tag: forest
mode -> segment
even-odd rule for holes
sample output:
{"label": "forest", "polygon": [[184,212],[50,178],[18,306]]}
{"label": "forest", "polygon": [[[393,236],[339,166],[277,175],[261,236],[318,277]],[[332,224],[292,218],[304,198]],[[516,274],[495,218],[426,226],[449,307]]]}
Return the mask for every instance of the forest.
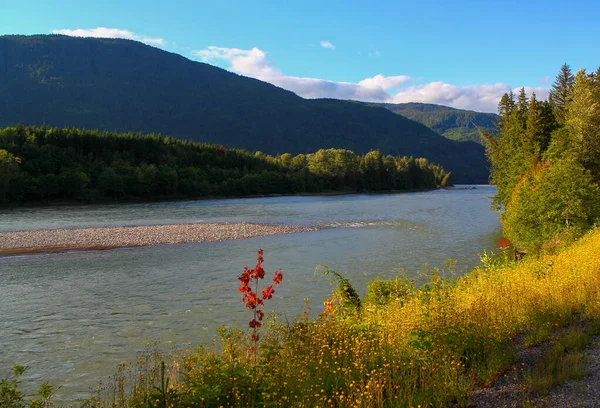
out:
{"label": "forest", "polygon": [[284,154],[272,156],[259,152],[252,153],[242,149],[228,149],[220,145],[204,144],[156,135],[124,134],[69,128],[27,127],[21,125],[0,130],[0,203],[93,202],[180,199],[211,197],[334,192],[362,192],[421,189],[432,189],[449,183],[451,173],[423,158],[385,156],[376,150],[360,156],[346,149],[323,149],[311,154]]}
{"label": "forest", "polygon": [[503,211],[501,218],[505,235],[520,253],[535,253],[577,238],[594,226],[600,218],[600,70],[591,73],[581,70],[574,75],[566,63],[561,69],[554,82],[547,101],[538,101],[535,94],[528,96],[523,88],[516,96],[511,93],[505,94],[499,103],[499,114],[498,135],[482,132],[482,136],[486,139],[488,157],[491,163],[491,183],[497,185],[497,194],[494,199],[495,208]]}

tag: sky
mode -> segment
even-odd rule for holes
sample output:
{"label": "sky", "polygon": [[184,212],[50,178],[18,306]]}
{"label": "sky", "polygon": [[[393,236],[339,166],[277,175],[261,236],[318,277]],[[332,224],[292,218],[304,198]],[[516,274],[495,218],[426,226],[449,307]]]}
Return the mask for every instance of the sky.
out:
{"label": "sky", "polygon": [[568,63],[574,71],[581,69],[596,70],[600,64],[600,1],[512,0],[414,1],[305,0],[301,1],[133,0],[0,0],[0,34],[60,34],[84,36],[129,38],[246,76],[257,78],[309,98],[332,98],[394,103],[409,102],[426,102],[485,112],[496,112],[498,102],[503,93],[525,87],[529,95],[534,91],[539,99],[547,98],[548,89],[563,63]]}

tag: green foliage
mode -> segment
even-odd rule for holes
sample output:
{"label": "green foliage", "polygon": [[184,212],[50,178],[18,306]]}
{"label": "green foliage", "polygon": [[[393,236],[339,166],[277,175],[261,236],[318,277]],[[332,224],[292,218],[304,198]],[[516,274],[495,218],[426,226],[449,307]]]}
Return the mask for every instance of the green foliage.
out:
{"label": "green foliage", "polygon": [[420,158],[383,156],[379,151],[372,151],[361,157],[348,150],[340,149],[320,150],[312,154],[270,156],[259,152],[253,154],[248,151],[173,139],[154,135],[122,134],[66,128],[28,127],[18,126],[0,130],[0,186],[8,201],[16,203],[55,200],[64,200],[88,202],[102,200],[148,200],[172,198],[194,198],[210,196],[236,196],[334,191],[369,191],[431,189],[448,183],[449,175],[442,167]]}
{"label": "green foliage", "polygon": [[18,169],[21,159],[8,152],[8,151],[0,148],[0,187],[2,192],[0,204],[6,201],[6,195],[9,190],[10,184],[16,177],[18,173]]}
{"label": "green foliage", "polygon": [[558,123],[564,123],[566,116],[566,109],[568,104],[571,100],[571,93],[575,82],[575,78],[571,71],[569,65],[565,63],[561,68],[559,73],[556,77],[549,94],[549,101],[551,104]]}
{"label": "green foliage", "polygon": [[545,242],[555,237],[565,229],[572,229],[580,233],[589,229],[600,216],[600,189],[586,170],[572,158],[568,158],[544,164],[534,169],[531,173],[524,177],[514,191],[511,201],[507,206],[503,215],[502,220],[506,237],[519,247],[530,252],[538,252]]}
{"label": "green foliage", "polygon": [[482,132],[487,144],[487,153],[491,163],[491,182],[497,186],[497,193],[493,202],[497,209],[505,208],[502,220],[505,234],[518,249],[536,253],[542,249],[553,251],[564,244],[560,241],[571,241],[593,226],[600,216],[600,191],[598,187],[600,180],[600,79],[581,70],[575,78],[565,63],[553,86],[549,102],[539,102],[533,94],[529,100],[523,88],[516,101],[512,92],[504,95],[499,104],[500,117],[497,136]]}
{"label": "green foliage", "polygon": [[479,133],[478,129],[495,134],[498,115],[490,113],[486,113],[457,109],[445,106],[421,103],[403,103],[401,104],[374,104],[372,105],[382,106],[391,111],[415,121],[423,124],[448,139],[462,142],[469,141],[484,145],[484,141]]}
{"label": "green foliage", "polygon": [[575,83],[570,93],[572,100],[566,105],[566,111],[565,126],[569,134],[570,148],[568,153],[574,155],[579,162],[588,170],[591,172],[596,181],[600,180],[600,78],[588,75],[582,70],[577,73]]}
{"label": "green foliage", "polygon": [[[214,144],[223,144],[229,149],[261,150],[271,156],[279,153],[304,154],[328,148],[351,150],[362,156],[372,149],[380,150],[386,155],[424,157],[451,170],[457,182],[484,182],[488,175],[483,147],[474,143],[458,143],[444,138],[421,124],[385,110],[350,101],[326,99],[305,99],[273,85],[239,75],[137,42],[119,39],[79,38],[55,35],[33,36],[0,36],[0,54],[3,58],[0,73],[0,93],[6,102],[0,110],[0,127],[13,126],[20,122],[30,125],[64,126],[115,131],[168,134],[181,139]],[[225,188],[233,189],[235,182]]]}
{"label": "green foliage", "polygon": [[28,368],[18,365],[14,365],[12,378],[0,378],[0,407],[5,408],[48,408],[51,404],[50,399],[57,390],[50,383],[46,382],[42,383],[38,389],[37,396],[41,399],[31,399],[27,398],[20,389],[21,382],[20,378]]}
{"label": "green foliage", "polygon": [[362,304],[358,293],[347,278],[335,271],[330,269],[324,265],[318,265],[314,273],[322,269],[321,273],[323,276],[332,275],[331,285],[336,284],[336,288],[332,291],[331,298],[332,302],[337,303],[337,315],[352,314],[360,312]]}
{"label": "green foliage", "polygon": [[15,365],[13,369],[13,377],[6,379],[0,379],[0,406],[7,408],[19,408],[26,407],[24,395],[19,388],[20,383],[19,378],[25,370],[24,367]]}
{"label": "green foliage", "polygon": [[413,293],[415,282],[402,276],[398,276],[387,280],[379,278],[373,279],[367,286],[367,291],[365,297],[365,303],[369,305],[380,306],[385,306],[392,302],[397,302],[402,304],[404,299]]}
{"label": "green foliage", "polygon": [[516,103],[512,94],[505,94],[500,102],[499,111],[506,113],[500,118],[498,126],[499,132],[498,136],[488,133],[484,134],[487,141],[487,152],[491,165],[491,183],[497,185],[497,194],[494,198],[493,204],[498,208],[508,203],[512,192],[521,178],[527,171],[534,160],[533,151],[534,147],[526,144],[530,142],[525,136],[526,132],[526,119],[528,103],[523,90],[520,104]]}

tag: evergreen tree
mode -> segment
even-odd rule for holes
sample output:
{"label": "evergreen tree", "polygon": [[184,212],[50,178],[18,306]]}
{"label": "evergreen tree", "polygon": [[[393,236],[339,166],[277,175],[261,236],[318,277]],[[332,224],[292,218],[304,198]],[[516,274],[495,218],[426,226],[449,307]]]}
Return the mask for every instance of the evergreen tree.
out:
{"label": "evergreen tree", "polygon": [[3,203],[6,201],[6,193],[8,192],[10,183],[17,175],[19,171],[19,164],[21,163],[21,159],[8,152],[7,150],[0,149],[0,188],[2,189],[2,193],[0,196],[1,200],[0,202]]}
{"label": "evergreen tree", "polygon": [[585,70],[582,70],[577,73],[575,83],[570,94],[572,99],[567,108],[565,123],[569,136],[569,148],[584,167],[589,170],[597,181],[600,180],[600,78],[587,76]]}
{"label": "evergreen tree", "polygon": [[527,117],[528,113],[529,103],[526,92],[524,87],[522,87],[519,92],[519,94],[516,105],[518,117],[522,122],[524,126],[528,118]]}
{"label": "evergreen tree", "polygon": [[537,101],[535,93],[533,93],[529,101],[529,106],[527,118],[524,144],[529,153],[533,155],[539,159],[539,147],[538,140],[541,139],[540,134],[543,130],[541,122],[541,104]]}
{"label": "evergreen tree", "polygon": [[501,119],[498,123],[499,125],[502,124],[502,119],[509,118],[513,111],[515,105],[514,96],[511,90],[508,94],[506,93],[503,95],[498,105],[498,113],[501,117]]}
{"label": "evergreen tree", "polygon": [[525,144],[529,151],[534,157],[535,162],[539,161],[548,147],[551,137],[552,131],[556,128],[556,124],[550,104],[546,101],[541,102],[537,100],[534,92],[529,102],[529,106],[525,136]]}
{"label": "evergreen tree", "polygon": [[533,252],[538,251],[548,239],[557,240],[566,230],[569,236],[577,236],[593,226],[600,218],[600,80],[597,75],[589,75],[583,70],[578,72],[574,80],[569,68],[565,63],[551,91],[551,102],[537,100],[535,93],[527,102],[524,88],[520,90],[516,104],[511,108],[511,97],[507,94],[503,96],[499,104],[500,119],[498,136],[482,133],[487,143],[487,150],[491,165],[491,182],[497,186],[497,194],[494,198],[494,203],[498,209],[504,208],[502,219],[505,234],[518,248]]}
{"label": "evergreen tree", "polygon": [[571,98],[571,92],[575,81],[575,77],[572,73],[569,65],[565,63],[561,68],[559,73],[556,77],[549,94],[549,100],[552,105],[557,122],[561,124],[564,123],[566,115],[566,108]]}
{"label": "evergreen tree", "polygon": [[521,178],[527,171],[531,165],[532,154],[526,144],[526,124],[527,112],[529,103],[524,88],[521,88],[516,105],[511,91],[500,103],[501,107],[500,112],[505,114],[499,119],[499,131],[497,136],[481,132],[482,137],[486,140],[486,153],[491,164],[490,182],[497,186],[497,193],[493,200],[493,205],[498,209],[508,204],[512,191]]}

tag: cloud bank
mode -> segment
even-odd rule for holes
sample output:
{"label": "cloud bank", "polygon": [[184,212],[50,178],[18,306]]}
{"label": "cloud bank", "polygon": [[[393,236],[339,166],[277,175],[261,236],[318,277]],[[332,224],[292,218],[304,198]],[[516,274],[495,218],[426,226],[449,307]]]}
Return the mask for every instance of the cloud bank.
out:
{"label": "cloud bank", "polygon": [[[229,65],[227,69],[240,74],[262,80],[291,91],[305,98],[324,98],[349,99],[370,102],[380,102],[393,103],[416,102],[439,104],[464,109],[486,112],[497,112],[497,105],[503,94],[510,91],[511,87],[503,83],[457,86],[440,81],[410,85],[416,81],[408,75],[386,76],[379,74],[356,83],[346,82],[337,82],[323,79],[291,76],[285,75],[268,61],[266,52],[257,48],[245,49],[210,46],[205,49],[192,52],[194,56],[205,62],[213,63],[225,61]],[[548,89],[543,87],[530,88],[525,87],[529,96],[534,91],[538,99],[545,99],[548,95]],[[515,87],[514,92],[519,92]]]}
{"label": "cloud bank", "polygon": [[193,55],[206,62],[228,61],[231,71],[268,82],[307,98],[325,98],[348,99],[375,102],[387,101],[391,98],[388,90],[410,80],[408,76],[385,77],[381,75],[366,79],[358,83],[329,81],[324,79],[289,76],[284,74],[270,63],[265,52],[257,48],[247,50],[236,48],[227,48],[211,46],[203,50],[193,51]]}
{"label": "cloud bank", "polygon": [[56,34],[61,34],[69,36],[80,37],[112,38],[119,38],[139,41],[152,46],[162,48],[167,48],[168,44],[163,38],[153,38],[136,34],[127,30],[114,28],[100,27],[89,29],[57,29],[51,30],[51,33]]}

